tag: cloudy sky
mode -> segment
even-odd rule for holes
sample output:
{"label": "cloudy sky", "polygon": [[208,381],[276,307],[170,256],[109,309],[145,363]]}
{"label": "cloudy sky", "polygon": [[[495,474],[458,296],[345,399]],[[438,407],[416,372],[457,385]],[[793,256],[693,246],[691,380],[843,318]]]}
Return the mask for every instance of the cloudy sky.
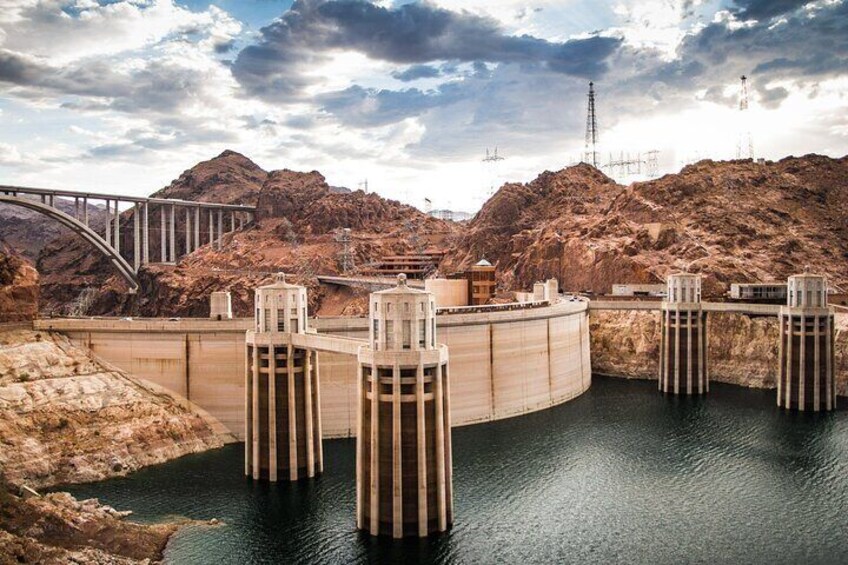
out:
{"label": "cloudy sky", "polygon": [[[435,1],[291,0],[0,0],[0,183],[146,194],[161,187],[187,168],[228,148],[244,153],[266,169],[320,170],[331,184],[355,188],[366,178],[371,190],[421,206],[426,196],[437,206],[475,211],[490,184],[529,180],[545,169],[555,170],[579,159],[583,149],[588,81],[595,81],[602,153],[659,149],[661,170],[672,171],[694,158],[733,158],[740,129],[738,98],[740,74],[749,75],[752,105],[747,117],[756,155],[771,159],[814,152],[842,157],[848,150],[848,0],[441,0]],[[482,163],[486,148],[496,147],[506,158],[493,168]]]}

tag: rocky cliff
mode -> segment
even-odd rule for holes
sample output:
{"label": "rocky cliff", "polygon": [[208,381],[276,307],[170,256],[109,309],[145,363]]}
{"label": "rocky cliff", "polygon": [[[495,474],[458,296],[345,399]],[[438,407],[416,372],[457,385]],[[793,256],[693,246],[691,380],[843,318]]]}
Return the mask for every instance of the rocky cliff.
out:
{"label": "rocky cliff", "polygon": [[[440,269],[445,272],[464,268],[484,257],[497,264],[501,288],[525,289],[538,279],[558,277],[564,289],[607,293],[615,282],[660,282],[669,272],[686,268],[705,274],[705,297],[721,296],[732,282],[779,280],[808,266],[828,275],[833,285],[848,289],[848,157],[837,159],[813,155],[760,164],[747,160],[720,162],[702,161],[659,179],[622,186],[585,164],[539,175],[533,182],[505,184],[469,223],[441,222],[400,203],[360,191],[340,192],[329,186],[321,173],[283,170],[268,173],[242,155],[228,151],[185,172],[156,196],[257,204],[257,224],[225,236],[222,251],[205,246],[181,260],[178,267],[152,266],[142,274],[143,288],[138,298],[130,298],[106,261],[73,237],[58,238],[41,252],[37,267],[42,274],[43,310],[60,312],[87,287],[97,289],[97,297],[90,309],[90,314],[204,315],[205,292],[231,285],[237,294],[236,312],[250,312],[250,289],[270,270],[291,270],[314,289],[314,273],[337,273],[342,247],[334,237],[340,228],[351,228],[356,264],[365,266],[385,254],[437,248],[448,252]],[[122,214],[123,242],[131,241],[132,211]],[[177,217],[177,249],[184,248],[184,218]],[[158,257],[158,237],[151,241],[152,257]]]}
{"label": "rocky cliff", "polygon": [[[711,313],[708,322],[708,352],[710,380],[755,388],[775,388],[778,366],[779,327],[775,317],[751,317],[741,314]],[[590,330],[593,372],[627,378],[656,379],[658,374],[660,334],[660,322],[658,313],[632,311],[592,311],[590,317]],[[836,364],[837,394],[848,397],[848,313],[836,315],[835,359]]]}
{"label": "rocky cliff", "polygon": [[669,271],[687,267],[705,274],[705,296],[723,295],[730,283],[781,280],[809,265],[828,276],[833,284],[844,289],[848,281],[848,156],[838,159],[812,155],[761,164],[750,161],[702,162],[685,167],[680,173],[623,187],[585,164],[554,172],[546,172],[528,184],[506,184],[488,201],[460,239],[454,262],[467,264],[482,254],[496,263],[506,283],[525,288],[537,280],[550,276],[559,278],[564,289],[608,293],[613,282],[661,282]]}
{"label": "rocky cliff", "polygon": [[[38,269],[45,273],[43,284],[46,298],[42,311],[67,312],[67,306],[87,287],[98,291],[86,314],[115,314],[157,316],[208,316],[208,295],[214,290],[231,290],[235,315],[250,315],[254,288],[279,269],[293,274],[294,279],[310,287],[313,307],[318,309],[323,298],[336,291],[318,286],[315,274],[339,273],[339,257],[343,246],[335,239],[340,228],[350,228],[355,265],[364,266],[387,254],[446,247],[456,228],[453,224],[432,218],[411,207],[376,195],[330,187],[321,173],[284,170],[267,173],[241,154],[228,151],[193,168],[153,196],[257,205],[257,221],[244,229],[224,234],[220,251],[207,244],[181,259],[178,266],[151,265],[140,272],[141,292],[130,297],[104,257],[90,251],[84,242],[71,237],[54,240],[40,255]],[[121,215],[122,241],[129,242],[132,237],[132,210]],[[176,216],[176,249],[184,249],[184,217]],[[151,238],[151,257],[159,257],[158,237]]]}
{"label": "rocky cliff", "polygon": [[152,384],[138,380],[99,361],[61,335],[28,331],[0,332],[0,470],[10,482],[38,487],[99,480],[107,477],[124,475],[143,466],[163,462],[182,455],[218,447],[233,439],[218,422],[192,405]]}
{"label": "rocky cliff", "polygon": [[34,319],[38,313],[39,291],[39,278],[38,273],[28,261],[18,256],[7,249],[0,248],[0,322],[14,322]]}

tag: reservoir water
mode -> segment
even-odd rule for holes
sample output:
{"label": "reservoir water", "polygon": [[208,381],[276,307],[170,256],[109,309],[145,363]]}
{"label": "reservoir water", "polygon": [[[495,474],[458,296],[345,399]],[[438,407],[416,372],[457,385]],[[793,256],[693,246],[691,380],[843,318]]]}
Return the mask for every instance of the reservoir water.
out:
{"label": "reservoir water", "polygon": [[658,394],[655,383],[596,377],[590,390],[578,399],[550,410],[493,423],[454,428],[455,527],[446,535],[421,541],[374,540],[355,531],[355,440],[325,440],[325,474],[317,480],[271,485],[251,482],[243,477],[243,446],[236,445],[145,469],[129,477],[67,488],[78,497],[95,497],[117,508],[133,510],[135,521],[158,521],[174,515],[223,521],[223,526],[186,528],[171,540],[165,557],[174,564],[216,564],[392,561],[400,563],[671,563],[848,563],[848,411],[820,415],[785,413],[775,407],[775,393],[714,384],[706,399],[673,399]]}

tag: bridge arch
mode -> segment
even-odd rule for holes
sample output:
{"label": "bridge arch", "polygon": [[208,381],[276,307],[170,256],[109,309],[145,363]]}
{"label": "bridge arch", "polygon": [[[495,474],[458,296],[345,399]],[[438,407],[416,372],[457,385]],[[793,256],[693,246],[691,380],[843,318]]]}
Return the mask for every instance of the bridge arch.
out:
{"label": "bridge arch", "polygon": [[139,287],[138,279],[131,265],[121,256],[119,252],[106,243],[102,237],[89,227],[75,218],[55,208],[40,202],[14,196],[0,194],[0,203],[20,206],[38,212],[59,222],[81,237],[100,252],[108,257],[115,268],[128,284],[132,293],[136,292]]}

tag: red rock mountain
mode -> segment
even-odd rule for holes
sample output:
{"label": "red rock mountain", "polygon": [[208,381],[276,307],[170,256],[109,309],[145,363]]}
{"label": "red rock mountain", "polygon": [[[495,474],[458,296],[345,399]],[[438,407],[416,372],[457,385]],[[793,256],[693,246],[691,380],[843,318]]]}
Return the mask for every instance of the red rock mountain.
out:
{"label": "red rock mountain", "polygon": [[[831,282],[844,289],[848,282],[848,158],[835,159],[813,155],[760,164],[749,161],[701,162],[655,180],[621,186],[587,164],[544,173],[530,183],[505,184],[470,222],[459,224],[437,220],[401,203],[360,191],[341,192],[329,186],[320,172],[264,171],[242,155],[228,151],[185,172],[157,196],[257,204],[257,223],[224,237],[220,252],[205,245],[173,266],[152,265],[141,271],[142,293],[130,298],[106,261],[73,236],[59,238],[44,249],[39,258],[44,309],[63,308],[87,285],[98,290],[90,314],[120,313],[139,315],[206,315],[210,291],[231,288],[237,315],[250,315],[253,288],[277,269],[289,272],[311,287],[314,305],[331,304],[334,312],[365,308],[361,295],[339,297],[316,285],[314,274],[338,272],[341,247],[335,236],[339,228],[351,228],[356,265],[363,267],[387,254],[442,248],[448,253],[440,269],[444,272],[466,267],[484,256],[497,265],[502,288],[523,289],[542,278],[556,276],[564,289],[608,292],[615,282],[660,282],[669,271],[686,268],[706,274],[706,294],[722,294],[731,282],[782,279],[809,266],[830,276]],[[132,218],[129,211],[121,216],[126,242],[131,238]],[[181,248],[184,231],[177,217],[177,248]],[[153,236],[151,253],[158,257],[157,238]]]}
{"label": "red rock mountain", "polygon": [[[114,274],[106,258],[91,252],[85,242],[72,236],[59,238],[46,247],[39,257],[38,267],[44,274],[44,310],[65,313],[68,304],[75,301],[84,287],[97,289],[97,296],[89,308],[88,314],[116,313],[155,316],[164,315],[199,316],[208,314],[208,296],[214,290],[230,289],[234,296],[234,309],[238,314],[247,315],[252,311],[253,289],[274,272],[283,269],[313,287],[316,307],[322,296],[313,275],[338,272],[341,244],[336,241],[335,232],[342,227],[351,228],[356,264],[361,266],[376,261],[385,254],[409,251],[441,244],[455,229],[453,225],[428,216],[409,206],[360,191],[350,192],[329,186],[318,172],[303,173],[286,170],[267,173],[245,157],[229,150],[215,158],[198,164],[153,196],[160,197],[257,205],[257,222],[237,232],[225,234],[221,251],[206,245],[181,260],[178,266],[150,265],[139,274],[142,288],[137,296],[129,296],[122,281]],[[122,240],[128,244],[132,237],[132,210],[121,216]],[[176,221],[176,249],[184,248],[184,218],[178,214]],[[159,257],[159,240],[154,224],[151,240],[151,258]],[[156,219],[158,211],[152,206],[150,215]]]}
{"label": "red rock mountain", "polygon": [[608,292],[615,282],[661,282],[669,271],[687,268],[706,274],[706,294],[723,294],[731,282],[782,280],[808,266],[829,276],[831,283],[843,288],[848,284],[848,157],[836,159],[812,155],[761,164],[749,161],[699,162],[675,174],[625,187],[616,184],[590,166],[580,165],[553,173],[547,172],[528,184],[507,184],[486,204],[460,240],[461,251],[454,258],[457,264],[467,264],[482,254],[497,264],[506,282],[523,288],[547,276],[558,276],[564,289]]}

